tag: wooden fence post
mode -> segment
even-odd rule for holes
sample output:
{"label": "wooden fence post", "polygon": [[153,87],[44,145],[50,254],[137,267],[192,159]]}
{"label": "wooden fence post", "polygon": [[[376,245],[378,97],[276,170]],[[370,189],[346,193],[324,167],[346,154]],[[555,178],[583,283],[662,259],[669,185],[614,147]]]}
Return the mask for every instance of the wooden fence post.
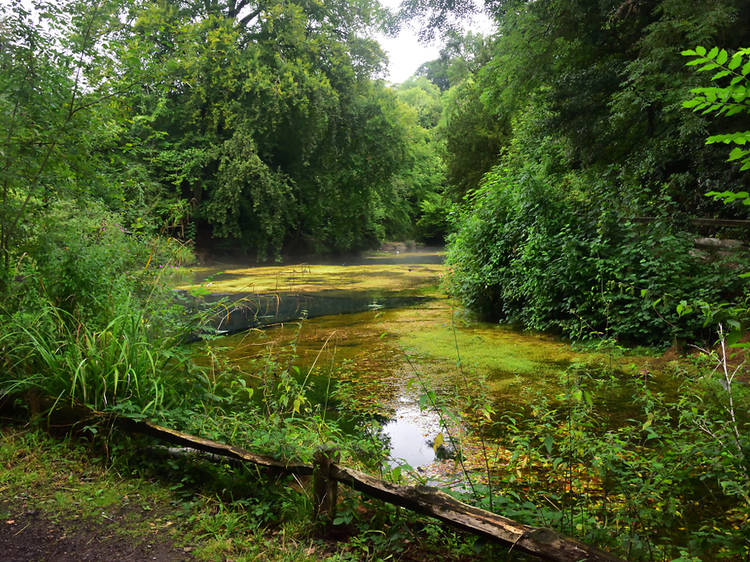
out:
{"label": "wooden fence post", "polygon": [[331,466],[339,460],[339,453],[332,448],[328,447],[322,447],[315,452],[313,459],[313,488],[315,509],[314,516],[316,521],[329,525],[333,522],[335,515],[337,496],[337,482],[332,476]]}

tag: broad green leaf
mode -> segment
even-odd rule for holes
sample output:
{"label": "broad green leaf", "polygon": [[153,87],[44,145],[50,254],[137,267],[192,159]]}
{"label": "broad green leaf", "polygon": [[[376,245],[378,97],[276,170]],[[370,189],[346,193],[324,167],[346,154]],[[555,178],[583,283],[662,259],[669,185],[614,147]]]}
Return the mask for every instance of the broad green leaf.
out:
{"label": "broad green leaf", "polygon": [[440,433],[435,437],[433,444],[433,451],[436,452],[438,448],[442,445],[444,441],[443,435],[444,434]]}
{"label": "broad green leaf", "polygon": [[726,336],[726,340],[727,344],[731,346],[739,342],[740,339],[742,335],[742,331],[740,330],[734,330]]}
{"label": "broad green leaf", "polygon": [[722,49],[716,58],[716,62],[721,65],[725,64],[727,62],[728,58],[728,54],[726,50]]}
{"label": "broad green leaf", "polygon": [[705,56],[707,51],[706,52],[706,48],[702,46],[697,46],[695,50],[699,56]]}
{"label": "broad green leaf", "polygon": [[544,445],[546,450],[549,455],[550,453],[551,455],[553,446],[554,440],[553,436],[549,434],[545,436],[544,441]]}

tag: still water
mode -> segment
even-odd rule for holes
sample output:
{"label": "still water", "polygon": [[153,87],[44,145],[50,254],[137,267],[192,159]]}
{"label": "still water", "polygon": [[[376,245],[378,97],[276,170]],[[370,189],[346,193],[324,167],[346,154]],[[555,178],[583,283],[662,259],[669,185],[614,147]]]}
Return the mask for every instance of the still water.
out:
{"label": "still water", "polygon": [[[302,371],[333,373],[354,397],[358,408],[383,418],[382,434],[389,439],[392,465],[404,462],[415,468],[435,464],[436,455],[432,445],[436,437],[447,433],[430,401],[419,402],[429,391],[447,408],[461,409],[458,397],[482,395],[492,406],[496,416],[539,392],[555,394],[570,363],[602,360],[593,354],[574,352],[570,346],[547,335],[516,331],[508,327],[474,320],[470,314],[456,306],[439,286],[444,273],[443,252],[437,248],[403,253],[371,253],[352,261],[249,267],[233,263],[191,269],[179,288],[243,302],[243,315],[220,319],[229,331],[264,326],[225,337],[226,354],[235,362],[250,362],[273,349],[281,350],[293,345]],[[463,431],[453,423],[452,433]]]}

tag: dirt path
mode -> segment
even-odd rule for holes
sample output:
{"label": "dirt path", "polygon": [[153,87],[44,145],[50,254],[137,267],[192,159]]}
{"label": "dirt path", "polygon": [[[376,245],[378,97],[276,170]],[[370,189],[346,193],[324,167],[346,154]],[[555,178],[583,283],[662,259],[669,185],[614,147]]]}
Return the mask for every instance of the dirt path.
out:
{"label": "dirt path", "polygon": [[116,532],[121,523],[125,527],[126,514],[118,514],[112,517],[103,513],[102,525],[80,520],[53,520],[39,511],[27,511],[23,505],[18,509],[6,502],[0,502],[0,512],[10,516],[0,521],[0,559],[6,562],[48,561],[53,562],[134,561],[177,561],[194,559],[184,549],[176,548],[167,537],[161,537],[155,532],[152,536],[144,537],[131,536]]}

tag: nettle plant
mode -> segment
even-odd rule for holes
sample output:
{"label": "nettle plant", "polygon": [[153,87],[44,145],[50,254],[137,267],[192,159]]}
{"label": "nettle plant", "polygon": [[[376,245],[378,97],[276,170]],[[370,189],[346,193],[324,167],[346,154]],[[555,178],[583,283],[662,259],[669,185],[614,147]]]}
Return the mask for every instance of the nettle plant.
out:
{"label": "nettle plant", "polygon": [[[714,47],[709,50],[702,46],[698,46],[694,49],[682,51],[681,55],[692,58],[686,66],[696,66],[698,72],[715,71],[712,80],[717,86],[692,88],[693,98],[684,102],[682,106],[704,114],[713,114],[731,117],[740,114],[750,114],[750,48],[743,48],[730,55],[727,50]],[[740,162],[741,171],[750,170],[750,131],[739,131],[731,133],[713,135],[707,138],[706,144],[722,143],[734,146],[730,152],[728,161]],[[742,201],[743,205],[750,205],[750,196],[747,192],[713,191],[706,194],[726,202]]]}

